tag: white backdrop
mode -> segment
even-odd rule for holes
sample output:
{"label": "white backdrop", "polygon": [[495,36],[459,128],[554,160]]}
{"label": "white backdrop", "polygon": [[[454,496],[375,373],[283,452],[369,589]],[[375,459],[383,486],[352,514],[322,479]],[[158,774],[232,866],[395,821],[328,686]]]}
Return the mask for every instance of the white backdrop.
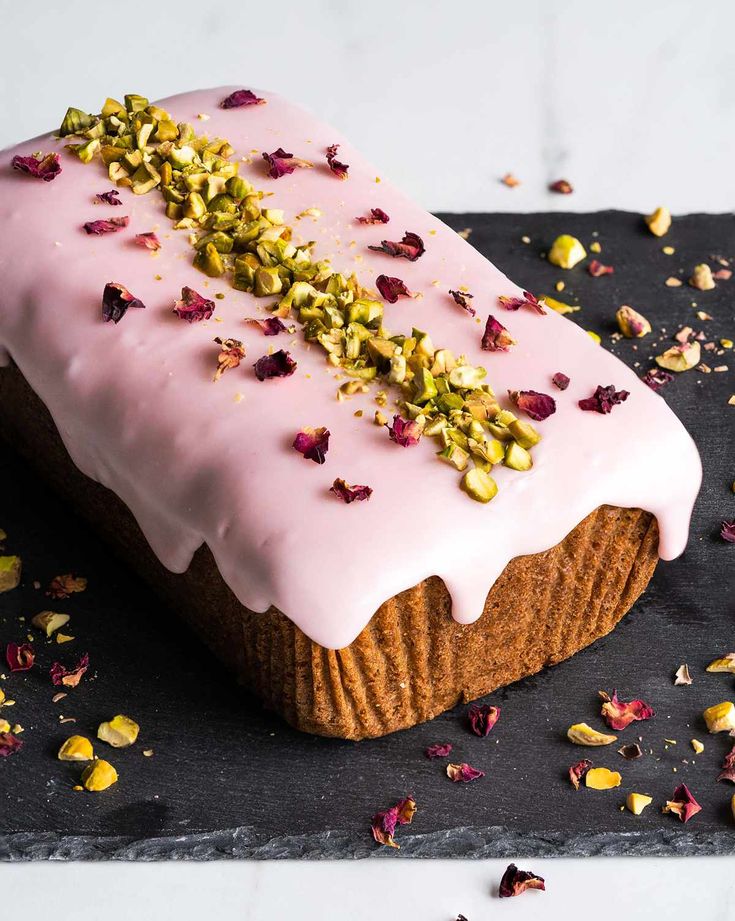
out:
{"label": "white backdrop", "polygon": [[[234,83],[280,91],[314,110],[341,129],[390,177],[429,209],[455,211],[625,208],[644,211],[664,203],[677,212],[735,210],[733,139],[735,128],[735,4],[730,0],[620,0],[605,4],[581,0],[362,0],[230,0],[226,4],[199,0],[33,0],[0,0],[0,147],[56,127],[69,103],[96,112],[105,96],[137,91],[154,98],[203,85]],[[529,867],[547,877],[548,893],[532,893],[506,906],[489,897],[502,871],[502,862],[465,863],[372,861],[332,865],[271,863],[145,866],[0,865],[0,891],[9,907],[17,900],[26,921],[77,919],[81,912],[113,921],[130,918],[307,921],[399,917],[408,921],[450,921],[461,911],[472,921],[507,913],[516,919],[584,917],[636,921],[651,915],[735,919],[735,875],[731,858],[691,860],[528,861]],[[547,182],[568,177],[577,189],[571,197],[549,194]],[[509,170],[524,182],[511,191],[497,181]]]}

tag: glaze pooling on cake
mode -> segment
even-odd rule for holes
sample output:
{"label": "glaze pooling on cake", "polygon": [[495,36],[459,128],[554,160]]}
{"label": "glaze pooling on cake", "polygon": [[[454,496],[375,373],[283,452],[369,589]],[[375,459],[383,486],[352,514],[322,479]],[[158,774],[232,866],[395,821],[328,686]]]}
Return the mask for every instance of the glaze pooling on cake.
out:
{"label": "glaze pooling on cake", "polygon": [[[451,595],[455,619],[468,624],[480,616],[488,590],[511,558],[551,548],[601,504],[646,508],[659,520],[661,557],[669,560],[683,551],[701,473],[696,447],[672,412],[636,375],[561,315],[499,310],[496,298],[522,292],[457,234],[394,190],[337,132],[280,98],[258,91],[268,104],[223,111],[218,104],[233,88],[188,93],[161,102],[177,121],[191,121],[204,112],[209,135],[226,137],[244,162],[239,174],[270,194],[269,207],[282,208],[298,242],[316,239],[316,253],[371,288],[380,274],[396,274],[420,297],[385,305],[385,325],[394,330],[426,328],[436,342],[486,369],[496,393],[533,389],[550,392],[552,375],[561,369],[572,381],[563,393],[555,393],[557,413],[537,425],[542,437],[529,472],[494,468],[500,492],[488,506],[472,502],[459,490],[428,439],[408,452],[390,441],[385,431],[371,423],[374,392],[337,403],[335,374],[320,348],[307,344],[299,333],[269,339],[245,317],[265,316],[264,300],[232,289],[226,278],[206,280],[192,265],[187,231],[173,231],[160,197],[119,190],[130,225],[116,234],[89,237],[81,227],[88,220],[107,217],[108,206],[92,202],[110,183],[97,162],[85,166],[49,135],[3,153],[0,163],[0,348],[4,348],[48,407],[70,454],[82,471],[113,490],[128,505],[163,565],[183,573],[200,544],[208,544],[224,579],[244,606],[259,612],[276,606],[316,642],[334,649],[350,644],[384,600],[434,574],[442,577]],[[123,284],[147,305],[114,326],[101,320],[100,293],[110,280]],[[60,151],[64,172],[49,184],[10,171],[14,153]],[[222,292],[212,319],[188,325],[171,312],[184,284],[210,298]],[[251,367],[273,344],[290,352],[299,369],[289,378],[258,382]],[[332,433],[325,465],[310,464],[290,446],[304,426],[325,427]],[[213,383],[214,336],[239,338],[248,353],[241,366]],[[577,404],[601,383],[630,391],[630,398],[607,416],[581,411]],[[416,263],[368,250],[385,238],[400,240],[405,230],[419,234],[427,251]],[[271,180],[259,153],[282,147],[316,166]],[[479,344],[488,313],[499,315],[517,344],[508,352],[483,353]],[[371,499],[346,506],[328,492],[335,477],[372,487]],[[350,174],[345,182],[330,173],[323,152],[335,142]],[[447,290],[471,290],[477,321],[455,304]],[[135,234],[154,231],[163,245],[155,255],[134,244]],[[390,214],[390,224],[364,225],[356,221],[375,207]],[[314,207],[322,213],[318,220],[293,218]]]}

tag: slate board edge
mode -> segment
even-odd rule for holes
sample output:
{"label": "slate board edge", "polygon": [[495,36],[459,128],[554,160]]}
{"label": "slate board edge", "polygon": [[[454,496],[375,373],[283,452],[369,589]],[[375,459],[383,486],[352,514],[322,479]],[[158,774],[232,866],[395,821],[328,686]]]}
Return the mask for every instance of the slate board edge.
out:
{"label": "slate board edge", "polygon": [[644,832],[585,834],[568,839],[562,834],[516,833],[499,826],[484,828],[464,827],[421,835],[401,835],[401,850],[377,847],[369,841],[369,831],[360,836],[336,831],[319,834],[268,838],[254,834],[249,827],[181,836],[140,839],[129,837],[67,836],[53,833],[19,833],[0,836],[0,862],[45,860],[84,861],[109,860],[130,861],[248,859],[298,859],[321,860],[379,858],[446,859],[485,859],[498,858],[636,856],[680,857],[705,854],[728,855],[735,853],[735,838],[728,832],[705,834],[673,828]]}

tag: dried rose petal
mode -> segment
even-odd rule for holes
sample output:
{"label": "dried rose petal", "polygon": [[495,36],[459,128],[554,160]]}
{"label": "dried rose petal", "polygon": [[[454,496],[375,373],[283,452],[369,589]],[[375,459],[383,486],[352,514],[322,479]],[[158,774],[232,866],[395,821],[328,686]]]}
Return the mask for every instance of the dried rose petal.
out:
{"label": "dried rose petal", "polygon": [[570,383],[570,379],[567,375],[562,372],[556,372],[552,377],[552,383],[559,389],[563,391],[566,390]]}
{"label": "dried rose petal", "polygon": [[611,698],[605,691],[600,691],[599,695],[603,701],[601,715],[609,727],[615,730],[621,730],[627,727],[631,722],[651,719],[655,714],[654,710],[642,700],[636,699],[629,702],[620,701],[615,689]]}
{"label": "dried rose petal", "polygon": [[364,225],[371,225],[388,223],[390,219],[388,214],[380,208],[371,208],[369,217],[361,216],[356,218],[357,222]]}
{"label": "dried rose petal", "polygon": [[144,232],[135,235],[133,242],[137,245],[152,251],[158,251],[161,247],[162,244],[157,236],[154,232]]}
{"label": "dried rose petal", "polygon": [[217,337],[213,340],[220,345],[220,351],[217,357],[217,366],[214,377],[214,381],[219,380],[226,370],[234,369],[239,366],[246,353],[243,345],[241,341],[231,338],[222,339]]}
{"label": "dried rose petal", "polygon": [[116,324],[123,318],[129,308],[145,308],[143,302],[132,294],[129,290],[119,283],[107,283],[103,291],[102,306],[103,318],[106,322],[112,321]]}
{"label": "dried rose petal", "polygon": [[220,107],[224,109],[238,108],[246,106],[264,104],[265,100],[256,96],[251,90],[241,89],[235,91],[228,96],[220,103]]}
{"label": "dried rose petal", "polygon": [[412,232],[405,232],[401,242],[396,242],[385,240],[381,241],[381,246],[369,246],[368,249],[377,252],[384,253],[393,257],[402,257],[414,262],[426,251],[423,242],[419,236]]}
{"label": "dried rose petal", "polygon": [[721,268],[713,273],[713,278],[717,280],[729,280],[732,276],[733,273],[731,269],[725,268]]}
{"label": "dried rose petal", "polygon": [[18,739],[12,732],[0,732],[0,757],[7,757],[17,752],[22,748],[23,744],[22,740]]}
{"label": "dried rose petal", "polygon": [[72,669],[68,669],[59,662],[54,662],[51,667],[49,672],[51,679],[53,685],[57,686],[76,687],[88,669],[89,665],[89,656],[85,652],[80,658],[76,665]]}
{"label": "dried rose petal", "polygon": [[643,751],[638,743],[633,743],[622,746],[617,752],[626,760],[634,760],[642,757]]}
{"label": "dried rose petal", "polygon": [[566,179],[560,179],[549,184],[549,190],[556,193],[563,194],[570,194],[574,191],[572,186]]}
{"label": "dried rose petal", "polygon": [[500,715],[500,708],[486,704],[474,704],[469,708],[468,715],[468,719],[473,733],[478,736],[483,737],[488,735],[498,720]]}
{"label": "dried rose petal", "polygon": [[673,374],[665,370],[656,368],[651,368],[642,376],[641,380],[654,391],[657,391],[666,384],[673,380]]}
{"label": "dried rose petal", "polygon": [[52,153],[44,156],[21,156],[17,155],[12,158],[11,164],[12,168],[36,178],[38,178],[46,182],[52,181],[62,170],[58,153]]}
{"label": "dried rose petal", "polygon": [[297,362],[293,360],[289,353],[283,350],[279,350],[273,354],[261,357],[254,365],[255,374],[258,380],[263,381],[267,379],[274,378],[288,377],[293,374],[297,366]]}
{"label": "dried rose petal", "polygon": [[718,777],[718,781],[729,781],[735,784],[735,744],[730,752],[725,756],[723,764],[723,769]]}
{"label": "dried rose petal", "polygon": [[129,216],[122,216],[108,219],[104,219],[87,222],[83,224],[83,229],[90,235],[101,235],[116,232],[128,226],[129,220]]}
{"label": "dried rose petal", "polygon": [[688,788],[685,784],[681,784],[675,789],[672,800],[667,802],[663,809],[663,813],[673,813],[679,816],[680,820],[685,823],[700,811],[702,807],[697,802]]}
{"label": "dried rose petal", "polygon": [[510,188],[514,188],[521,184],[521,182],[516,176],[511,173],[506,173],[500,180],[503,184]]}
{"label": "dried rose petal", "polygon": [[391,440],[404,447],[414,446],[418,444],[421,436],[421,429],[418,423],[413,420],[406,420],[398,415],[394,415],[392,425],[388,427],[389,435]]}
{"label": "dried rose petal", "polygon": [[625,401],[629,395],[628,390],[616,391],[613,385],[609,385],[605,387],[598,385],[594,393],[591,397],[580,400],[578,404],[581,409],[587,411],[595,411],[602,414],[606,414],[610,413],[613,407]]}
{"label": "dried rose petal", "polygon": [[489,314],[481,341],[481,345],[482,349],[490,351],[508,351],[511,346],[515,344],[514,340],[507,329],[492,315]]}
{"label": "dried rose petal", "polygon": [[735,518],[731,522],[723,521],[721,528],[720,535],[723,540],[729,543],[735,543]]}
{"label": "dried rose petal", "polygon": [[400,296],[411,297],[415,296],[409,290],[401,279],[384,275],[379,275],[376,280],[376,285],[382,298],[390,303],[396,303]]}
{"label": "dried rose petal", "polygon": [[576,790],[580,789],[581,782],[594,763],[588,759],[583,759],[570,766],[568,773],[570,781]]}
{"label": "dried rose petal", "polygon": [[11,672],[20,671],[27,671],[33,666],[35,659],[35,653],[32,646],[27,643],[20,645],[13,642],[7,644],[6,651],[6,661]]}
{"label": "dried rose petal", "polygon": [[425,753],[426,757],[430,759],[443,758],[448,756],[451,752],[453,748],[452,743],[436,743],[426,748]]}
{"label": "dried rose petal", "polygon": [[215,309],[215,305],[214,301],[207,299],[188,286],[184,286],[181,290],[181,299],[175,301],[173,311],[179,317],[190,323],[210,319]]}
{"label": "dried rose petal", "polygon": [[249,324],[257,325],[265,336],[274,336],[284,332],[288,332],[288,329],[278,317],[270,317],[265,319],[251,318],[246,318],[245,322]]}
{"label": "dried rose petal", "polygon": [[597,260],[591,260],[587,268],[589,274],[593,277],[600,277],[606,275],[610,275],[614,273],[614,266],[606,265]]}
{"label": "dried rose petal", "polygon": [[276,179],[294,172],[296,168],[310,168],[314,165],[310,162],[296,157],[279,147],[278,149],[271,153],[262,153],[263,159],[268,163],[269,167],[268,174],[271,178]]}
{"label": "dried rose petal", "polygon": [[455,764],[449,763],[446,769],[447,776],[454,782],[470,782],[474,780],[485,776],[485,772],[475,768],[466,763]]}
{"label": "dried rose petal", "polygon": [[296,435],[292,447],[306,458],[320,464],[325,462],[329,445],[330,431],[324,427],[315,428],[307,427]]}
{"label": "dried rose petal", "polygon": [[543,421],[556,411],[556,402],[552,396],[532,390],[526,391],[508,391],[509,397],[516,406],[536,421]]}
{"label": "dried rose petal", "polygon": [[398,849],[401,846],[396,843],[393,836],[397,826],[402,826],[411,823],[416,810],[416,803],[412,796],[408,796],[389,809],[379,812],[373,817],[371,827],[374,839],[377,843]]}
{"label": "dried rose petal", "polygon": [[516,311],[525,306],[540,314],[545,314],[546,312],[542,303],[531,293],[527,291],[523,291],[523,297],[499,296],[498,299],[499,303],[506,309],[512,311]]}
{"label": "dried rose petal", "polygon": [[468,292],[462,292],[450,289],[448,293],[451,295],[455,302],[457,304],[465,310],[472,316],[476,316],[476,311],[470,304],[468,299],[472,299],[473,295]]}
{"label": "dried rose petal", "polygon": [[54,577],[50,583],[46,595],[55,599],[64,599],[75,593],[83,592],[87,586],[87,579],[83,577],[76,577],[71,574],[65,574]]}
{"label": "dried rose petal", "polygon": [[339,179],[344,180],[348,178],[348,172],[349,166],[336,159],[337,152],[340,145],[336,144],[328,146],[326,153],[326,158],[330,169]]}
{"label": "dried rose petal", "polygon": [[373,491],[371,487],[364,485],[349,485],[344,479],[336,478],[333,484],[330,488],[331,492],[347,504],[357,501],[363,501],[369,499]]}
{"label": "dried rose petal", "polygon": [[535,889],[545,891],[545,886],[544,879],[529,871],[525,871],[519,870],[515,864],[511,863],[507,868],[501,880],[499,887],[499,897],[504,898],[517,896],[529,889]]}
{"label": "dried rose petal", "polygon": [[115,188],[103,193],[99,193],[95,195],[95,202],[104,203],[113,206],[118,206],[123,204],[123,203],[119,196],[119,193]]}

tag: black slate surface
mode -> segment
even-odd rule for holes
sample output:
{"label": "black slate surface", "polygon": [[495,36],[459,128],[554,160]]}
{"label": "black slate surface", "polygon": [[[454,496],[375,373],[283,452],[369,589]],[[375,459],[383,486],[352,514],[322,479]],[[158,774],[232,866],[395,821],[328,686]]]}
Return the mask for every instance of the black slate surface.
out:
{"label": "black slate surface", "polygon": [[[649,590],[614,633],[567,662],[488,697],[502,708],[502,718],[489,738],[480,739],[467,732],[461,707],[428,723],[383,739],[356,744],[298,734],[240,690],[154,596],[7,450],[0,452],[0,526],[8,532],[7,550],[24,558],[23,586],[0,597],[0,648],[28,632],[18,621],[49,607],[70,613],[74,642],[63,646],[37,641],[39,667],[1,682],[17,705],[1,714],[25,726],[23,751],[0,761],[0,858],[10,860],[45,858],[206,859],[218,857],[473,857],[570,854],[681,854],[735,852],[735,832],[729,802],[735,787],[716,781],[719,765],[732,740],[707,735],[700,715],[704,707],[735,696],[732,676],[703,673],[710,659],[735,647],[735,548],[718,539],[720,519],[735,517],[734,408],[726,404],[735,389],[735,370],[720,373],[689,372],[668,385],[662,394],[698,440],[706,474],[686,555],[659,567]],[[735,219],[731,215],[678,218],[665,242],[650,236],[634,214],[610,212],[586,215],[445,215],[455,229],[472,228],[471,243],[533,292],[554,294],[553,283],[562,277],[568,287],[559,298],[584,305],[573,318],[610,342],[615,307],[627,302],[648,315],[655,333],[637,345],[627,341],[611,345],[624,361],[649,367],[650,356],[663,350],[661,326],[671,335],[683,324],[734,339],[732,280],[709,292],[666,288],[664,279],[714,255],[735,255]],[[132,715],[142,726],[140,742],[128,750],[96,749],[118,766],[120,782],[110,790],[96,795],[72,791],[81,768],[54,760],[60,742],[74,731],[93,737],[98,723],[120,711]],[[642,696],[656,707],[656,718],[621,732],[621,742],[643,737],[646,757],[627,763],[612,748],[583,750],[566,742],[565,728],[581,719],[599,727],[597,691],[615,687],[625,696]],[[615,266],[614,276],[592,279],[582,267],[562,273],[539,257],[559,232],[574,233],[588,245],[597,231],[604,250],[598,258]],[[420,805],[413,825],[400,831],[401,852],[374,846],[369,829],[370,815],[411,791]],[[564,775],[569,764],[589,753],[597,764],[622,770],[624,787],[612,792],[573,791]],[[91,653],[91,676],[56,705],[47,670],[53,658],[68,662],[84,651]],[[453,760],[467,760],[488,774],[470,785],[452,784],[444,774],[445,763],[424,758],[425,746],[448,740],[454,745]],[[89,577],[88,591],[52,605],[33,584],[70,570]],[[688,783],[704,808],[687,826],[660,812],[660,806],[682,780]],[[619,808],[630,789],[652,794],[655,803],[639,819]],[[672,672],[686,660],[695,679],[691,687],[673,687]],[[697,758],[688,743],[693,736],[705,741],[706,752]],[[694,300],[715,319],[698,322]],[[706,361],[735,365],[732,352]],[[673,257],[661,253],[663,242],[677,247]],[[60,724],[60,714],[77,722]]]}

